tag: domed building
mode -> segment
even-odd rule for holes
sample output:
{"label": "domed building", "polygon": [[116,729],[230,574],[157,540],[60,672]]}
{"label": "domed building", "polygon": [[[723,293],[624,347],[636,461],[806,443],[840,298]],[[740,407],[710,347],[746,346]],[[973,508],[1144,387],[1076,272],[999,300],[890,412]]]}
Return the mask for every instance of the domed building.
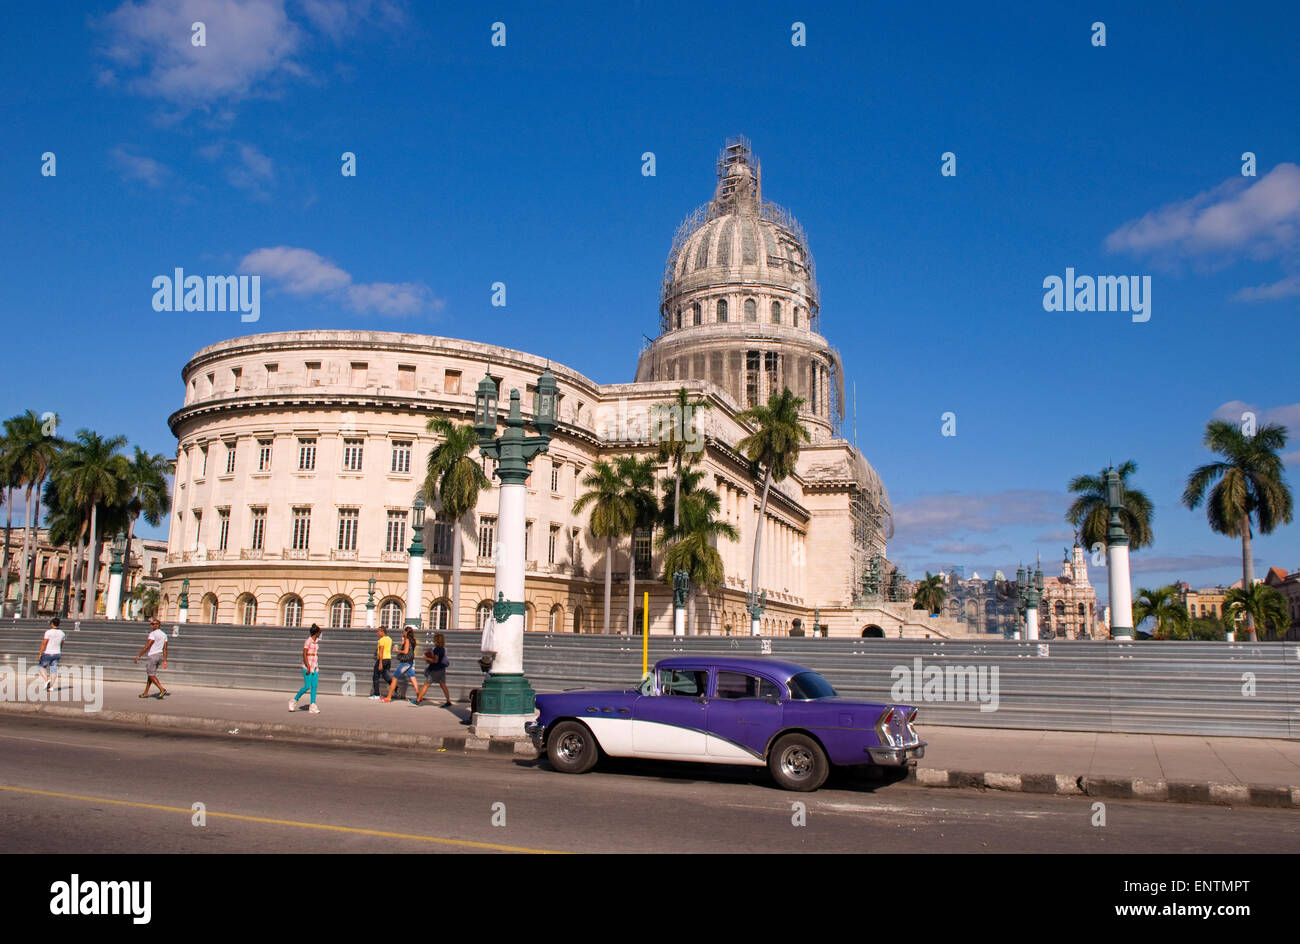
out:
{"label": "domed building", "polygon": [[[719,544],[726,577],[721,590],[697,595],[695,633],[747,633],[754,530],[763,527],[760,590],[765,591],[764,634],[813,633],[813,622],[831,635],[941,635],[960,630],[869,592],[868,565],[878,574],[893,528],[885,486],[863,455],[838,435],[843,366],[820,332],[819,296],[808,241],[791,215],[762,199],[760,167],[743,138],[723,150],[714,199],[682,223],[670,251],[660,299],[660,334],[641,354],[634,383],[601,385],[548,357],[457,339],[378,331],[292,331],[236,338],[203,348],[183,367],[184,403],[168,419],[178,444],[174,505],[162,591],[164,618],[175,619],[182,590],[186,590],[191,620],[214,623],[364,627],[370,605],[376,622],[394,628],[403,621],[412,504],[437,437],[427,428],[433,416],[471,423],[476,384],[488,375],[505,398],[518,388],[527,415],[536,379],[548,365],[559,387],[558,421],[548,453],[534,459],[526,497],[526,630],[602,632],[606,541],[591,537],[587,512],[572,511],[588,469],[597,459],[656,455],[660,411],[684,388],[711,405],[696,414],[704,481],[719,494],[720,517],[736,527],[742,539]],[[474,512],[455,522],[430,507],[424,534],[426,569],[420,615],[425,628],[468,629],[483,625],[492,601],[497,495],[484,491]],[[736,446],[751,430],[740,418],[745,408],[788,386],[805,401],[803,419],[810,432],[794,475],[772,488],[765,519],[757,521],[762,484]],[[650,632],[672,633],[672,599],[653,532],[644,532],[614,544],[611,632],[640,632],[641,591],[650,591]],[[451,612],[451,551],[455,540],[462,544],[461,611]],[[628,570],[637,582],[632,619],[628,611]]]}

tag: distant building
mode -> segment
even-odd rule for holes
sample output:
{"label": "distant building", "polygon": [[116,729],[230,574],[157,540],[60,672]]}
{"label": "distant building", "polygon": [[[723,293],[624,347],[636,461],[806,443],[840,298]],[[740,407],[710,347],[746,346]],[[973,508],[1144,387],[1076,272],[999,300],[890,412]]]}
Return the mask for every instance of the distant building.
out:
{"label": "distant building", "polygon": [[[1063,556],[1060,576],[1046,578],[1039,613],[1040,639],[1106,638],[1105,624],[1098,620],[1096,593],[1088,578],[1086,559],[1082,548],[1077,544]],[[1020,628],[1017,586],[999,571],[990,579],[982,579],[977,572],[964,579],[957,567],[945,578],[948,594],[943,613],[967,625],[969,633],[1009,636]]]}
{"label": "distant building", "polygon": [[1197,619],[1224,619],[1224,599],[1227,589],[1221,586],[1193,590],[1188,583],[1178,583],[1179,602],[1183,603],[1191,617]]}
{"label": "distant building", "polygon": [[1288,574],[1284,568],[1271,567],[1264,579],[1263,583],[1281,592],[1285,599],[1290,620],[1285,637],[1290,640],[1300,639],[1300,568],[1296,568]]}
{"label": "distant building", "polygon": [[[67,545],[55,545],[50,542],[48,529],[36,530],[35,548],[31,560],[35,570],[33,595],[36,601],[36,617],[66,616],[70,613],[68,599],[73,581],[75,550]],[[126,600],[139,584],[161,588],[161,568],[165,562],[167,546],[165,541],[133,537],[128,565],[125,569],[122,594],[125,611],[131,610]],[[9,538],[9,580],[2,610],[5,615],[14,614],[18,602],[23,541],[23,529],[14,527]],[[101,546],[100,562],[97,571],[96,614],[102,616],[105,610],[112,550],[109,541],[105,540]],[[88,566],[83,560],[80,578]],[[0,535],[0,552],[4,539]]]}

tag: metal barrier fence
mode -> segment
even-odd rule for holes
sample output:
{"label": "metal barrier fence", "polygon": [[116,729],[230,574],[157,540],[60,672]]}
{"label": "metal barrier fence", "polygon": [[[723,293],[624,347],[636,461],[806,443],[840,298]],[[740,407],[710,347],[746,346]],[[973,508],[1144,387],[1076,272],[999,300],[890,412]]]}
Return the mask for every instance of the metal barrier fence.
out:
{"label": "metal barrier fence", "polygon": [[[650,637],[650,663],[669,655],[769,655],[802,664],[825,676],[841,695],[919,705],[919,722],[956,726],[1300,738],[1300,645],[1295,642],[1051,642],[833,639],[788,637]],[[170,656],[165,683],[295,691],[300,681],[300,652],[305,629],[185,624],[174,638],[169,622]],[[633,686],[641,674],[641,637],[532,633],[525,635],[525,672],[536,692]],[[67,621],[64,664],[102,665],[106,680],[143,680],[143,667],[130,662],[144,643],[148,627],[143,622]],[[350,672],[355,695],[369,694],[375,634],[373,629],[325,629],[321,644],[321,692],[342,694]],[[448,686],[459,700],[481,682],[478,633],[447,632]],[[20,657],[34,667],[45,621],[17,620],[0,622],[0,666],[15,665]],[[431,632],[420,632],[421,647],[431,644]]]}

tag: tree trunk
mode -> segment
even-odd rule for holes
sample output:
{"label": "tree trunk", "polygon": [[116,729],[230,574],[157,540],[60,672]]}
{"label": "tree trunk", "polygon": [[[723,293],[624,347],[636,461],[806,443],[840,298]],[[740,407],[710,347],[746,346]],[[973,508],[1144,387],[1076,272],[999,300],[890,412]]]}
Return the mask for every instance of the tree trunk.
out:
{"label": "tree trunk", "polygon": [[609,634],[610,630],[612,579],[612,537],[608,537],[605,564],[605,587],[603,621],[603,634]]}
{"label": "tree trunk", "polygon": [[30,607],[29,601],[30,595],[28,580],[29,545],[31,534],[32,500],[32,486],[28,485],[25,492],[24,539],[20,566],[19,587],[19,594],[22,604],[19,616],[26,617]]}
{"label": "tree trunk", "polygon": [[686,635],[690,636],[699,635],[698,628],[696,621],[696,591],[694,582],[692,582],[688,590],[687,603],[687,618]]}
{"label": "tree trunk", "polygon": [[83,607],[83,619],[90,619],[94,618],[97,590],[98,563],[97,544],[97,503],[94,503],[91,512],[88,551],[90,557],[87,568],[86,583],[86,600]]}
{"label": "tree trunk", "polygon": [[[1253,557],[1250,536],[1250,523],[1249,516],[1245,516],[1242,523],[1243,580],[1243,591],[1249,593],[1253,580]],[[1246,623],[1247,631],[1252,642],[1257,641],[1257,636],[1254,615],[1247,608],[1246,613]]]}
{"label": "tree trunk", "polygon": [[674,508],[673,519],[674,537],[677,537],[680,526],[680,496],[681,474],[681,464],[678,460],[674,481]]}
{"label": "tree trunk", "polygon": [[12,510],[13,486],[8,486],[7,493],[6,520],[2,568],[3,568],[3,589],[0,593],[0,605],[7,605],[8,599],[8,587],[10,583],[9,573],[11,556],[10,545],[12,522]]}
{"label": "tree trunk", "polygon": [[[449,622],[451,630],[458,629],[461,599],[461,571],[463,556],[463,537],[461,531],[462,518],[457,518],[452,522],[453,540],[452,544],[453,562],[452,585],[452,600],[451,613]],[[436,632],[438,627],[432,627]]]}
{"label": "tree trunk", "polygon": [[[757,604],[759,599],[759,577],[761,554],[761,541],[771,481],[771,471],[770,466],[765,474],[763,491],[758,518],[756,523],[751,587],[752,603]],[[752,633],[755,618],[751,615],[750,620]]]}
{"label": "tree trunk", "polygon": [[42,480],[38,480],[34,494],[34,516],[33,520],[34,528],[33,545],[30,564],[31,571],[30,582],[32,589],[32,599],[29,605],[29,614],[32,618],[37,615],[39,599],[37,599],[37,560],[39,556],[39,515],[41,504],[41,490]]}
{"label": "tree trunk", "polygon": [[74,619],[79,616],[81,608],[81,587],[83,582],[84,552],[85,540],[88,529],[88,521],[84,520],[78,534],[75,546],[75,553],[70,553],[69,568],[69,595],[65,603],[66,615]]}

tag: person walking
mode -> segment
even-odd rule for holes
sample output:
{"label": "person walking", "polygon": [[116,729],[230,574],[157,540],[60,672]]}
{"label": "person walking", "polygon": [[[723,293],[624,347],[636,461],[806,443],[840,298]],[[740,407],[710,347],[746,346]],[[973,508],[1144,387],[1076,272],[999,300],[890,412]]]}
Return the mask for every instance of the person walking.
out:
{"label": "person walking", "polygon": [[386,629],[381,626],[377,628],[378,638],[376,648],[376,656],[372,679],[372,692],[370,696],[370,700],[380,700],[380,680],[391,682],[393,677],[391,673],[391,658],[392,640],[387,633]]}
{"label": "person walking", "polygon": [[61,644],[66,635],[59,627],[61,622],[57,617],[50,620],[50,628],[45,632],[38,657],[39,663],[39,673],[46,682],[45,691],[51,692],[61,655]]}
{"label": "person walking", "polygon": [[396,688],[400,681],[405,681],[411,684],[415,684],[414,662],[418,645],[413,627],[407,626],[403,630],[402,645],[398,655],[398,667],[394,676],[390,682],[388,694],[381,700],[386,703],[391,702]]}
{"label": "person walking", "polygon": [[440,685],[445,701],[440,707],[446,708],[451,707],[451,699],[445,680],[445,673],[449,663],[446,657],[445,640],[444,634],[438,632],[434,637],[434,648],[425,650],[424,657],[426,664],[424,671],[425,683],[423,687],[416,685],[417,697],[409,700],[412,705],[419,706],[428,690],[434,682]]}
{"label": "person walking", "polygon": [[167,668],[168,637],[161,629],[160,621],[155,619],[151,621],[151,630],[144,645],[132,662],[136,663],[147,654],[147,679],[145,689],[138,697],[143,698],[149,697],[150,686],[157,685],[159,699],[169,696],[170,692],[165,689],[157,677],[158,668]]}
{"label": "person walking", "polygon": [[303,645],[302,656],[303,685],[289,703],[289,711],[298,711],[298,700],[306,693],[310,691],[310,704],[308,709],[310,713],[320,713],[317,704],[318,674],[318,654],[319,638],[322,631],[318,624],[312,623],[309,636]]}

